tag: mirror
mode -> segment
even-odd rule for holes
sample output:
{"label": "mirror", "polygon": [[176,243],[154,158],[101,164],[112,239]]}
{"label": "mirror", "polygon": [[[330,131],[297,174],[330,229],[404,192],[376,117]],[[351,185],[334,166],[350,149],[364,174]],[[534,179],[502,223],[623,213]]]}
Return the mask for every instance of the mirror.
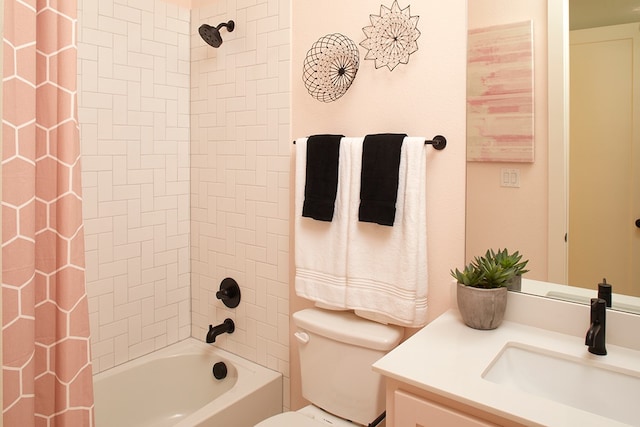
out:
{"label": "mirror", "polygon": [[[571,283],[569,263],[573,256],[569,248],[576,245],[570,238],[565,243],[565,234],[572,229],[568,205],[570,173],[566,170],[572,153],[568,145],[570,131],[569,52],[569,17],[586,23],[591,15],[601,18],[611,15],[617,21],[578,24],[581,28],[639,21],[640,0],[609,0],[602,6],[600,1],[570,0],[540,0],[524,2],[514,2],[506,0],[475,0],[469,3],[469,29],[533,20],[534,94],[534,130],[535,158],[533,163],[499,163],[467,162],[467,205],[466,256],[468,260],[490,248],[506,247],[512,250],[518,250],[530,259],[529,288],[523,290],[543,295],[588,303],[590,297],[595,296],[597,285],[607,274],[577,283]],[[518,169],[520,188],[500,187],[502,169]],[[628,311],[636,311],[632,306],[637,305],[640,314],[640,299],[616,294],[614,301],[625,301],[618,308]],[[585,13],[590,3],[601,8],[590,15]],[[632,228],[629,232],[636,240],[640,239],[640,229]],[[627,288],[624,293],[639,296],[636,283],[636,289]],[[615,293],[622,289],[610,278]],[[639,181],[637,170],[629,180]],[[585,261],[573,260],[574,264],[585,266]],[[636,202],[630,209],[640,209],[640,205]],[[574,183],[571,187],[575,190],[579,186]],[[626,307],[628,301],[633,308]],[[617,251],[608,245],[610,251]],[[589,265],[598,263],[587,261]],[[634,136],[637,145],[637,132]]]}

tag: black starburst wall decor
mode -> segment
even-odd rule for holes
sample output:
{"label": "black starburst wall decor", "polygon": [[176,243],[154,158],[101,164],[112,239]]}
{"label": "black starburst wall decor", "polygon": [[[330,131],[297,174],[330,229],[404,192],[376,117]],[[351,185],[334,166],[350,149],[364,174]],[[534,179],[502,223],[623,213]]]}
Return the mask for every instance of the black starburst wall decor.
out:
{"label": "black starburst wall decor", "polygon": [[337,100],[345,94],[354,80],[359,67],[359,53],[356,44],[346,36],[337,33],[323,36],[314,43],[305,58],[303,68],[303,80],[310,95],[322,102],[331,102]]}
{"label": "black starburst wall decor", "polygon": [[359,44],[368,50],[364,60],[374,60],[376,69],[387,66],[391,71],[399,64],[407,64],[410,55],[418,50],[417,40],[421,34],[417,27],[419,16],[410,16],[410,5],[401,10],[396,0],[395,0],[390,8],[380,5],[380,15],[370,15],[371,26],[367,26],[362,29],[367,38]]}

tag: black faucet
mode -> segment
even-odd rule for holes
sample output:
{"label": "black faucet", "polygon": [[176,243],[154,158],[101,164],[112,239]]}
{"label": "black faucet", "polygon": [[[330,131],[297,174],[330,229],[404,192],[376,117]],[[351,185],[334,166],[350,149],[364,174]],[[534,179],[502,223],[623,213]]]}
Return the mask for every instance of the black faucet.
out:
{"label": "black faucet", "polygon": [[606,315],[606,300],[599,298],[592,298],[591,302],[590,319],[591,323],[585,338],[585,343],[588,347],[589,352],[598,355],[606,355],[607,351],[605,345]]}
{"label": "black faucet", "polygon": [[235,329],[235,325],[232,319],[226,318],[223,323],[214,327],[213,325],[209,325],[209,330],[206,337],[206,343],[214,343],[218,335],[225,333],[229,333],[229,334],[233,333]]}
{"label": "black faucet", "polygon": [[603,282],[598,284],[598,293],[597,298],[600,298],[605,300],[606,302],[606,306],[611,308],[612,304],[612,285],[608,283],[607,284],[606,278],[603,278]]}

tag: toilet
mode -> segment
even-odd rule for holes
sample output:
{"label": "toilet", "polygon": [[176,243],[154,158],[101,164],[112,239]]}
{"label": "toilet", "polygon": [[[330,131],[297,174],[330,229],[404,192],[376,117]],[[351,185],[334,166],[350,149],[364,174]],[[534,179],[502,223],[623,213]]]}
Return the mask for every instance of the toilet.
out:
{"label": "toilet", "polygon": [[332,311],[316,308],[308,308],[293,314],[293,320],[296,327],[295,337],[298,342],[301,374],[302,394],[311,404],[295,412],[286,412],[269,418],[259,423],[256,427],[318,427],[330,425],[336,427],[353,427],[359,425],[367,426],[379,417],[385,410],[385,388],[382,376],[372,370],[372,364],[398,345],[403,335],[403,327],[378,323],[361,318],[350,312]]}

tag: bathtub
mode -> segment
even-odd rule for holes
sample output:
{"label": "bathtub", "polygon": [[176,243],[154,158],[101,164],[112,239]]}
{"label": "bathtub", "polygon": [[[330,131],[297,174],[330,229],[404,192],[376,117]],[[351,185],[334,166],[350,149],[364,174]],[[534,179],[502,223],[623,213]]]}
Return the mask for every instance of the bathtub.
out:
{"label": "bathtub", "polygon": [[[187,339],[176,344],[95,375],[94,386],[96,425],[100,427],[209,427],[250,427],[262,420],[282,411],[282,375],[215,347],[193,339]],[[227,368],[226,378],[219,380],[213,376],[213,364],[223,361]]]}

